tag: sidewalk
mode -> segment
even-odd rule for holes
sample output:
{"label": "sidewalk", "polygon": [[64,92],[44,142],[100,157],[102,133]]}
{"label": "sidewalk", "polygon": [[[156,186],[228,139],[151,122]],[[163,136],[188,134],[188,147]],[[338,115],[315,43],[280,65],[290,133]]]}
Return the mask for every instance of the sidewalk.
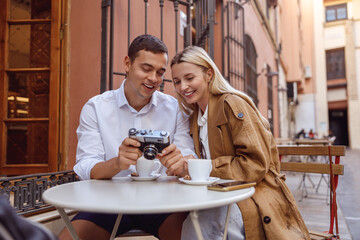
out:
{"label": "sidewalk", "polygon": [[360,239],[360,177],[359,173],[360,165],[360,149],[355,150],[347,148],[346,152],[346,156],[342,162],[345,166],[345,174],[340,179],[339,183],[338,200],[350,232],[354,240]]}
{"label": "sidewalk", "polygon": [[[339,229],[341,239],[360,239],[360,175],[358,174],[360,167],[360,150],[347,148],[345,157],[341,157],[341,163],[344,164],[344,175],[339,177],[339,184],[337,192]],[[326,200],[326,186],[323,181],[317,195],[315,189],[309,188],[308,189],[309,196],[300,201],[300,191],[296,189],[302,176],[300,173],[296,175],[293,173],[291,174],[287,174],[287,183],[297,200],[300,211],[303,216],[305,222],[310,229],[323,231],[329,229],[329,207],[324,204]],[[316,185],[319,179],[318,173],[314,175],[311,175],[311,178]],[[306,180],[307,186],[310,186],[310,182]]]}
{"label": "sidewalk", "polygon": [[[327,194],[328,187],[324,181],[321,182],[317,194],[316,191],[316,187],[320,179],[319,174],[310,174],[309,176],[315,185],[315,187],[312,187],[309,179],[306,178],[307,193],[307,197],[301,197],[301,189],[298,189],[298,185],[302,179],[302,173],[286,173],[286,182],[293,194],[297,202],[299,210],[309,230],[324,232],[329,230],[330,222],[330,211],[329,198]],[[352,240],[352,238],[345,220],[342,210],[339,205],[338,210],[338,215],[339,233],[342,240]],[[335,226],[334,231],[335,233]],[[339,198],[338,201],[339,204]]]}

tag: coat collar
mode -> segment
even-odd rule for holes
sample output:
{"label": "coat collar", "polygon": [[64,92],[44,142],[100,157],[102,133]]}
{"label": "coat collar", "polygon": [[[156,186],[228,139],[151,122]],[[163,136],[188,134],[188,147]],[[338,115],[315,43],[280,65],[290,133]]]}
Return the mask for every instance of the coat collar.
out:
{"label": "coat collar", "polygon": [[[225,98],[226,98],[228,94],[224,94],[216,95],[210,94],[208,109],[208,129],[211,127],[217,127],[225,124],[229,121],[228,120],[226,116],[224,107],[225,103]],[[190,120],[190,134],[193,138],[195,147],[195,151],[198,156],[200,156],[200,150],[199,145],[200,147],[199,136],[199,128],[197,124],[198,114],[199,112],[198,105],[191,115]],[[211,135],[210,131],[207,133]],[[211,139],[209,139],[209,144],[211,141]]]}
{"label": "coat collar", "polygon": [[225,113],[225,98],[226,98],[228,94],[215,95],[211,94],[210,94],[208,110],[208,116],[212,116],[208,118],[208,123],[212,126],[218,126],[226,124],[228,120]]}
{"label": "coat collar", "polygon": [[[208,125],[217,126],[219,126],[227,123],[228,121],[227,117],[226,116],[224,107],[225,103],[225,98],[226,98],[228,94],[215,95],[211,94],[210,95],[208,109]],[[190,127],[190,133],[191,135],[198,131],[198,129],[197,122],[199,109],[197,105],[196,108],[193,112],[191,116]]]}

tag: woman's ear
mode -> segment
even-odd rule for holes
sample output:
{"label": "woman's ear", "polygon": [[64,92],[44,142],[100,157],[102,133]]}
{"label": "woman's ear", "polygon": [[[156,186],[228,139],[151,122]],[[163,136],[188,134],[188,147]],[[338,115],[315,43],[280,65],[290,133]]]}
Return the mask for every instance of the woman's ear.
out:
{"label": "woman's ear", "polygon": [[209,83],[212,79],[214,75],[213,70],[212,69],[208,69],[206,73],[206,81]]}

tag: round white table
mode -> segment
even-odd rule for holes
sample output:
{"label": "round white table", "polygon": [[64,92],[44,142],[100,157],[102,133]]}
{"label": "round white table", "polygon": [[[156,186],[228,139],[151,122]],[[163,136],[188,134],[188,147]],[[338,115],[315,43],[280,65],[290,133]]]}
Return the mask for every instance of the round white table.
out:
{"label": "round white table", "polygon": [[[227,192],[209,191],[206,186],[201,186],[187,185],[176,180],[168,181],[164,180],[152,181],[133,181],[129,178],[114,179],[112,180],[92,180],[69,183],[53,187],[45,191],[42,197],[46,202],[55,206],[59,212],[74,239],[79,239],[64,209],[73,209],[82,211],[119,214],[110,239],[114,239],[116,232],[121,219],[122,214],[150,214],[189,211],[192,220],[199,239],[203,240],[197,217],[197,211],[203,209],[207,209],[231,204],[243,200],[252,196],[255,192],[255,188],[250,188]],[[227,232],[227,222],[224,235],[224,238]]]}

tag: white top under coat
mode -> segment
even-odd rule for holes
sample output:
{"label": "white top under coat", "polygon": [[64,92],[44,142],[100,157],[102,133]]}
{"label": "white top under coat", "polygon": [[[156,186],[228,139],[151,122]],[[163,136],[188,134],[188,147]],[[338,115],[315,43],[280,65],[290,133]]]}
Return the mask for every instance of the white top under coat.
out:
{"label": "white top under coat", "polygon": [[197,122],[200,130],[199,131],[199,135],[200,139],[199,139],[202,143],[205,149],[207,159],[211,159],[211,156],[209,148],[208,135],[208,127],[207,123],[208,113],[208,105],[205,110],[204,114],[202,114],[200,107],[199,109],[198,120]]}

